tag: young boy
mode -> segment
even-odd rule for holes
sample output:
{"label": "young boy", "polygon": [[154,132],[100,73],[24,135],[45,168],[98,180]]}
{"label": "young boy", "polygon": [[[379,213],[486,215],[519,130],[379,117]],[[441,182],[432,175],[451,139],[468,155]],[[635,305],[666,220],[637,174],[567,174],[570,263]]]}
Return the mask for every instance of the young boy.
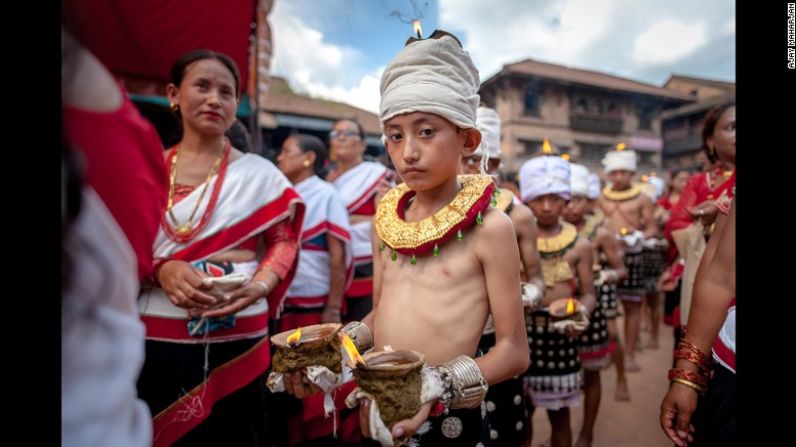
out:
{"label": "young boy", "polygon": [[636,155],[634,151],[625,149],[625,144],[619,143],[616,150],[608,152],[602,161],[611,186],[604,189],[598,204],[606,214],[606,226],[620,238],[625,255],[624,262],[628,270],[628,278],[620,283],[617,288],[617,296],[622,301],[625,312],[625,366],[628,371],[636,371],[640,370],[635,358],[635,349],[639,336],[641,303],[648,289],[643,262],[643,253],[645,239],[654,237],[657,231],[652,200],[631,182],[636,170]]}
{"label": "young boy", "polygon": [[579,405],[582,376],[576,337],[584,330],[588,323],[561,327],[561,322],[554,321],[547,307],[554,301],[563,298],[580,298],[580,309],[585,319],[596,307],[592,269],[592,246],[586,239],[580,238],[574,226],[559,220],[570,194],[570,167],[567,161],[556,155],[544,154],[526,161],[520,169],[520,180],[523,202],[528,204],[536,217],[539,233],[537,244],[541,257],[545,288],[541,309],[534,312],[526,319],[528,340],[531,344],[531,363],[526,375],[530,397],[534,407],[546,408],[553,429],[552,447],[572,445],[569,411],[569,407]]}
{"label": "young boy", "polygon": [[[528,403],[524,396],[524,380],[522,376],[518,376],[491,387],[487,394],[486,403],[491,428],[490,435],[494,447],[514,447],[523,446],[532,436],[532,430],[528,418]],[[521,275],[523,282],[523,304],[527,312],[541,300],[543,288],[540,259],[536,244],[537,231],[534,214],[509,190],[500,188],[492,206],[507,214],[512,220],[517,239],[523,268]],[[487,174],[493,177],[497,186],[502,186],[497,174],[501,159],[500,140],[501,120],[493,109],[480,105],[477,110],[477,126],[482,135],[481,144],[471,157],[462,159],[462,173],[467,174],[479,174],[483,162]],[[487,353],[495,344],[494,326],[490,317],[479,344],[479,348]]]}
{"label": "young boy", "polygon": [[[505,214],[489,207],[494,186],[490,176],[457,176],[461,157],[473,154],[482,137],[475,127],[479,74],[456,37],[437,30],[426,40],[411,39],[385,70],[382,77],[380,115],[388,153],[404,183],[388,192],[380,201],[374,223],[374,291],[373,310],[356,329],[363,332],[371,327],[375,349],[416,350],[424,353],[426,363],[436,369],[446,389],[439,401],[444,409],[434,400],[424,403],[416,416],[396,423],[390,428],[395,439],[413,435],[421,446],[473,446],[490,443],[483,400],[489,385],[518,375],[528,366],[528,345],[524,334],[519,282],[519,254],[511,222]],[[495,347],[473,361],[488,314],[493,314],[496,339]],[[289,389],[299,395],[307,390],[294,375]],[[363,398],[360,413],[368,416],[372,403]],[[427,419],[431,428],[420,435],[414,435]],[[428,416],[434,406],[436,416]]]}
{"label": "young boy", "polygon": [[[624,272],[618,280],[612,281],[610,277],[605,277],[605,281],[596,284],[597,297],[601,310],[607,321],[608,341],[612,359],[617,371],[617,382],[614,399],[618,401],[630,401],[630,395],[624,365],[624,353],[621,340],[619,339],[616,319],[618,315],[618,303],[616,297],[617,282],[627,277],[627,271],[622,260],[622,254],[619,242],[614,239],[614,232],[605,228],[605,214],[597,204],[601,194],[601,182],[599,176],[593,172],[589,174],[589,193],[585,211],[589,221],[605,231],[611,240],[595,250],[595,266],[599,263],[601,270],[611,269],[617,273]],[[618,259],[618,263],[608,260],[608,252],[613,252]]]}
{"label": "young boy", "polygon": [[[615,283],[625,278],[627,274],[618,249],[618,243],[610,232],[602,227],[593,215],[585,214],[589,198],[589,170],[582,165],[571,163],[571,199],[565,208],[563,215],[566,222],[575,225],[581,237],[591,242],[593,250],[593,270],[597,279],[595,283],[596,296],[601,298],[600,287],[607,283]],[[580,336],[579,344],[580,358],[584,372],[584,418],[582,428],[575,447],[591,446],[593,437],[593,431],[599,407],[601,392],[600,371],[612,361],[607,324],[601,301],[592,313],[589,326]],[[622,386],[627,394],[627,384],[624,380],[617,385],[617,393]],[[599,262],[601,256],[605,258],[609,267],[602,268]]]}

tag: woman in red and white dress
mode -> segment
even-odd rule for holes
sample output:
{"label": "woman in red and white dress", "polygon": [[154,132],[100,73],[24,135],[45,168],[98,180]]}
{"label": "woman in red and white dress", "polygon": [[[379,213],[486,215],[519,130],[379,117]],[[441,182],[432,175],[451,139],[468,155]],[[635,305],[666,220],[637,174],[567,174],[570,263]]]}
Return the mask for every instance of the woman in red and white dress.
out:
{"label": "woman in red and white dress", "polygon": [[327,176],[326,180],[334,185],[341,197],[350,217],[354,259],[354,278],[345,295],[346,312],[343,316],[343,321],[360,321],[372,309],[373,276],[372,253],[372,221],[379,195],[389,189],[394,173],[380,163],[364,161],[363,157],[366,147],[364,131],[357,121],[349,119],[336,121],[330,134],[330,159],[335,163],[335,167]]}
{"label": "woman in red and white dress", "polygon": [[[155,270],[152,287],[143,290],[137,303],[147,334],[146,360],[139,382],[139,395],[149,404],[153,417],[154,445],[270,445],[265,413],[264,386],[265,371],[270,367],[269,318],[278,318],[286,291],[295,273],[300,232],[305,206],[291,184],[274,165],[260,156],[235,150],[224,135],[234,121],[240,95],[240,80],[235,63],[227,56],[207,50],[196,50],[181,57],[172,67],[172,83],[167,86],[167,95],[184,131],[181,141],[165,153],[169,174],[169,199],[154,246]],[[239,281],[225,290],[207,283],[207,279],[235,273]]]}

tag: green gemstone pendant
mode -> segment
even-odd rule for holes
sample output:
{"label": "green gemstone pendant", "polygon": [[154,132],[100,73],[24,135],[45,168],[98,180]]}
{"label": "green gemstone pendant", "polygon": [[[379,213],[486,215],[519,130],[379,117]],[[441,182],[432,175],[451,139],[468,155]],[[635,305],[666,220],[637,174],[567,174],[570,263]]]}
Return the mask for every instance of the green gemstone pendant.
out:
{"label": "green gemstone pendant", "polygon": [[459,229],[456,236],[457,241],[461,241],[463,239],[463,235],[461,231],[461,229]]}
{"label": "green gemstone pendant", "polygon": [[413,254],[410,260],[410,264],[412,265],[416,265],[417,261],[415,255]]}
{"label": "green gemstone pendant", "polygon": [[438,246],[438,244],[435,244],[433,251],[433,256],[439,256],[440,252],[440,250]]}
{"label": "green gemstone pendant", "polygon": [[384,242],[382,241],[380,245],[380,252],[383,252],[385,248],[386,247]]}
{"label": "green gemstone pendant", "polygon": [[392,261],[396,261],[397,259],[397,254],[394,250],[391,255],[391,259]]}
{"label": "green gemstone pendant", "polygon": [[476,218],[476,223],[479,225],[483,224],[483,218],[481,212],[479,212]]}

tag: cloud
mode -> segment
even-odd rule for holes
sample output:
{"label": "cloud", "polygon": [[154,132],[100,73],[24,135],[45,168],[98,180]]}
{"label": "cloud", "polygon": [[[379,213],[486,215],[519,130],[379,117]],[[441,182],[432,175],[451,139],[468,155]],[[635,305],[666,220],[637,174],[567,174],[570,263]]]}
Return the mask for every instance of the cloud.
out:
{"label": "cloud", "polygon": [[[439,0],[440,27],[452,31],[462,39],[480,72],[482,80],[489,78],[506,64],[529,58],[575,67],[596,70],[660,85],[671,72],[730,80],[734,79],[734,2],[730,0],[671,0],[667,2],[628,0],[504,0],[498,3],[479,0]],[[732,59],[709,67],[699,60],[714,59],[717,51]]]}
{"label": "cloud", "polygon": [[704,27],[700,24],[686,25],[678,20],[667,19],[656,23],[635,40],[633,58],[641,63],[652,64],[670,63],[690,54],[705,44],[707,39]]}
{"label": "cloud", "polygon": [[307,92],[314,97],[339,101],[344,102],[368,111],[378,114],[379,104],[380,100],[379,87],[380,80],[384,67],[382,67],[372,74],[366,74],[360,80],[359,84],[349,88],[345,88],[338,86],[330,87],[320,83],[309,83],[303,84]]}
{"label": "cloud", "polygon": [[272,66],[272,73],[287,79],[295,90],[312,96],[344,102],[373,112],[378,111],[380,70],[375,72],[368,72],[363,68],[364,54],[352,47],[338,45],[328,42],[321,31],[307,24],[301,17],[301,11],[291,8],[290,2],[277,1],[269,18],[274,38],[274,54]]}

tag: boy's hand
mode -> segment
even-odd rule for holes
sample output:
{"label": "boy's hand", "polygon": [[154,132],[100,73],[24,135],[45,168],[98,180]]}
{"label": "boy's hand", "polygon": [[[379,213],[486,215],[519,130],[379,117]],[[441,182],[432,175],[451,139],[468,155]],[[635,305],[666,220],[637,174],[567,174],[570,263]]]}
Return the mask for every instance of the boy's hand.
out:
{"label": "boy's hand", "polygon": [[431,410],[436,403],[436,399],[422,404],[417,414],[411,418],[402,420],[394,424],[392,431],[393,437],[398,438],[402,438],[414,435],[422,425],[428,418]]}
{"label": "boy's hand", "polygon": [[322,392],[322,389],[316,385],[308,382],[303,372],[286,373],[283,374],[284,379],[285,391],[299,399]]}

